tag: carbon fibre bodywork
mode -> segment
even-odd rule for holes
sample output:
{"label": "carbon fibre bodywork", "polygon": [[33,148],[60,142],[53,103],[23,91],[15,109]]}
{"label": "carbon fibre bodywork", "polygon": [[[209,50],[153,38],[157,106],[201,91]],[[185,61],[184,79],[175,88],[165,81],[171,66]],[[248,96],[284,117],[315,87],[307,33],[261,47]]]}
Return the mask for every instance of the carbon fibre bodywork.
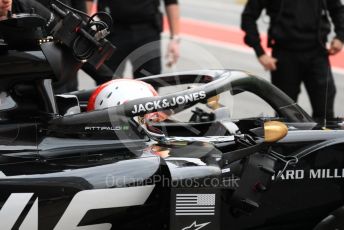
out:
{"label": "carbon fibre bodywork", "polygon": [[[240,71],[222,70],[207,70],[167,75],[154,76],[142,79],[158,88],[167,83],[172,85],[196,83],[200,86],[159,97],[138,99],[119,106],[100,111],[84,112],[72,115],[57,113],[66,110],[59,107],[49,85],[49,80],[40,80],[33,84],[26,84],[20,92],[25,95],[28,91],[25,87],[43,89],[32,97],[48,95],[38,107],[32,106],[23,107],[18,91],[7,91],[16,103],[17,107],[2,112],[1,129],[0,172],[1,206],[0,221],[4,229],[80,229],[84,226],[93,229],[190,229],[194,228],[215,229],[312,229],[324,218],[336,209],[343,206],[344,148],[344,134],[339,121],[335,124],[336,130],[323,130],[296,104],[280,91],[262,79]],[[233,94],[248,91],[262,98],[276,111],[277,116],[269,118],[257,117],[236,120],[226,119],[216,119],[200,122],[191,121],[187,123],[173,121],[151,124],[163,132],[158,136],[154,136],[131,118],[155,111],[171,109],[177,112],[199,103],[204,104],[209,98],[227,91]],[[289,134],[279,142],[254,150],[260,154],[250,154],[251,149],[237,137],[249,140],[249,135],[258,144],[263,135],[260,128],[266,120],[281,120],[289,126]],[[216,195],[213,205],[214,215],[204,216],[199,214],[178,216],[178,197],[184,194],[209,195]],[[81,91],[68,95],[75,97],[78,106],[83,110],[92,91]],[[153,105],[158,105],[151,110],[138,111],[139,105]],[[229,127],[233,122],[238,128],[235,134]],[[190,128],[199,130],[198,136],[190,132]],[[231,161],[233,155],[246,160]],[[160,149],[168,150],[168,155],[162,155]],[[204,95],[204,98],[188,95]],[[19,87],[13,80],[13,87]],[[26,115],[19,114],[25,109]],[[30,99],[28,104],[36,104]],[[213,179],[217,184],[209,184]],[[226,161],[220,159],[227,155]],[[169,106],[163,107],[164,101]],[[242,151],[247,155],[241,157]]]}

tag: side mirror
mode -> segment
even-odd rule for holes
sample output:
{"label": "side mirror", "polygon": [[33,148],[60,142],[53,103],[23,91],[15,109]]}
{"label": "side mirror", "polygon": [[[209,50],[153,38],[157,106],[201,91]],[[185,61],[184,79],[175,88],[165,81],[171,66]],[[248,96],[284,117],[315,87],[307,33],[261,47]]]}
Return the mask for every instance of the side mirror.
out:
{"label": "side mirror", "polygon": [[221,96],[217,95],[213,97],[212,97],[207,100],[207,105],[210,109],[215,110],[219,109],[220,108],[224,107],[225,106],[221,105],[219,101],[220,101],[220,97]]}
{"label": "side mirror", "polygon": [[273,143],[278,141],[284,138],[288,133],[288,128],[284,123],[277,121],[269,121],[264,123],[264,139],[266,143]]}

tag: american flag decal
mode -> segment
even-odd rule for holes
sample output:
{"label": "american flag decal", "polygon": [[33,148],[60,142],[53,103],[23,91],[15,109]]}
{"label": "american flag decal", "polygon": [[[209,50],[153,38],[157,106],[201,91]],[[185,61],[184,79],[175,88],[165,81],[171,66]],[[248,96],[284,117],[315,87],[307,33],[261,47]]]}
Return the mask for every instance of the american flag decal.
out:
{"label": "american flag decal", "polygon": [[215,208],[216,194],[176,194],[176,216],[214,216],[215,214]]}

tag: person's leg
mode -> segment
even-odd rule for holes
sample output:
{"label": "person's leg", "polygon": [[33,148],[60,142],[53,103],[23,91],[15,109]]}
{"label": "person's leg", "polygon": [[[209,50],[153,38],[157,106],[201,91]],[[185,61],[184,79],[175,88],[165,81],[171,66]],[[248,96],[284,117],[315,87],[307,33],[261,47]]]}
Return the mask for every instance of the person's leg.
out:
{"label": "person's leg", "polygon": [[309,95],[313,111],[313,117],[318,120],[322,120],[326,117],[326,118],[330,119],[334,117],[334,102],[336,91],[336,89],[330,65],[328,55],[322,51],[317,52],[312,52],[310,55],[310,64],[308,67],[308,74],[306,74],[304,79],[305,85]]}
{"label": "person's leg", "polygon": [[113,79],[114,78],[114,74],[111,69],[104,64],[98,69],[97,70],[90,64],[89,63],[85,63],[82,68],[85,72],[95,80],[96,84],[96,85],[100,85]]}
{"label": "person's leg", "polygon": [[136,43],[136,49],[129,58],[133,66],[134,74],[134,78],[139,78],[148,76],[153,75],[160,74],[162,69],[161,64],[161,40],[160,33],[154,26],[147,24],[149,25],[141,25],[135,28],[133,32]]}
{"label": "person's leg", "polygon": [[149,55],[146,56],[148,60],[143,63],[142,65],[136,66],[137,63],[133,62],[133,68],[135,69],[134,74],[134,78],[140,78],[149,76],[153,75],[157,75],[161,73],[161,56],[156,56],[162,52],[156,50],[153,54]]}
{"label": "person's leg", "polygon": [[125,69],[125,63],[128,59],[128,57],[135,47],[135,42],[133,36],[132,31],[129,27],[115,26],[113,29],[114,32],[109,36],[109,40],[112,44],[116,46],[116,49],[114,53],[109,60],[105,63],[113,72],[116,77],[123,77],[124,67]]}
{"label": "person's leg", "polygon": [[279,49],[275,49],[273,52],[273,56],[277,59],[277,70],[271,72],[271,79],[272,83],[280,89],[296,102],[300,91],[300,87],[302,79],[301,80],[298,58],[298,54],[293,52]]}

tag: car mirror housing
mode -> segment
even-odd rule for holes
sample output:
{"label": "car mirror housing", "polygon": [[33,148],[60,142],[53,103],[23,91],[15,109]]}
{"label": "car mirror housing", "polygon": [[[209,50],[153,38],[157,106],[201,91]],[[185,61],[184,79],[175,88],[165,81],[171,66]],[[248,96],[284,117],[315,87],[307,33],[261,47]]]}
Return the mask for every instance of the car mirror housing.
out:
{"label": "car mirror housing", "polygon": [[213,110],[216,110],[223,107],[225,106],[221,105],[219,101],[220,101],[220,95],[215,95],[217,96],[212,97],[207,100],[207,106]]}
{"label": "car mirror housing", "polygon": [[284,138],[288,133],[288,128],[284,123],[277,121],[269,121],[264,123],[264,139],[266,143],[274,143]]}

